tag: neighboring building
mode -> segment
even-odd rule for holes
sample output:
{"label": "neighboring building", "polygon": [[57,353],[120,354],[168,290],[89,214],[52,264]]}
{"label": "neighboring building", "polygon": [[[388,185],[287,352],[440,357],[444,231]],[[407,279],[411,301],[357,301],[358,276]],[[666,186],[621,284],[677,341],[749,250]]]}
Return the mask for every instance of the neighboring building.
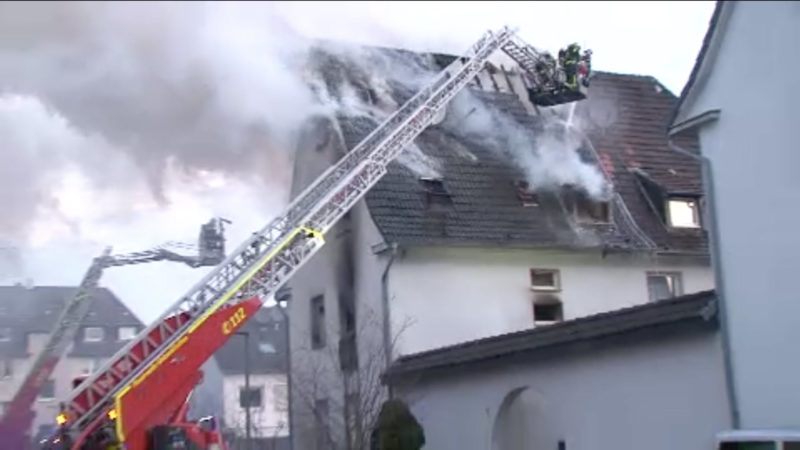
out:
{"label": "neighboring building", "polygon": [[[247,333],[247,337],[238,333],[226,342],[213,356],[222,373],[221,388],[223,410],[215,415],[222,417],[229,443],[236,448],[247,448],[244,442],[246,434],[246,419],[245,406],[250,403],[251,437],[258,448],[284,448],[289,434],[288,386],[286,373],[287,351],[285,320],[278,306],[262,309],[242,326],[239,332]],[[245,388],[245,376],[249,371],[249,393]],[[246,339],[248,352],[244,353]]]}
{"label": "neighboring building", "polygon": [[[31,431],[31,436],[49,435],[55,428],[55,418],[59,411],[59,400],[64,399],[71,389],[72,379],[97,369],[140,331],[144,326],[123,303],[108,288],[97,288],[92,292],[93,300],[87,315],[72,344],[53,372],[49,381],[45,383],[38,399],[33,407],[36,415]],[[41,350],[68,300],[72,298],[77,288],[57,286],[40,286],[30,287],[16,285],[0,287],[0,360],[0,399],[5,407],[28,372],[35,357]]]}
{"label": "neighboring building", "polygon": [[[562,321],[713,288],[704,225],[700,218],[703,201],[699,164],[691,157],[669,151],[663,127],[677,99],[652,77],[596,73],[587,99],[574,107],[536,108],[528,101],[525,83],[517,70],[490,65],[450,106],[441,121],[425,130],[407,155],[390,165],[388,173],[327,236],[327,245],[291,279],[292,399],[295,449],[363,448],[384,392],[378,377],[395,358]],[[453,59],[439,54],[430,60],[403,51],[373,50],[343,56],[317,55],[323,96],[352,104],[354,95],[369,106],[345,111],[334,120],[320,116],[309,122],[297,151],[292,193],[296,195],[319,174],[367,135],[379,120],[370,116],[370,108],[391,111],[413,93],[401,81],[375,82],[376,74],[360,68],[351,55],[367,59],[376,73],[385,65],[397,72],[425,65],[443,65]],[[612,195],[592,198],[567,176],[560,185],[534,191],[527,187],[538,181],[540,164],[520,164],[521,159],[532,157],[534,146],[553,148],[551,164],[566,164],[573,179],[597,169],[585,178],[610,182]],[[564,121],[580,127],[564,129]]]}
{"label": "neighboring building", "polygon": [[480,340],[400,358],[386,374],[395,394],[409,402],[413,412],[424,428],[427,448],[437,449],[546,450],[713,450],[716,432],[730,425],[714,293],[708,291],[682,297],[600,314],[553,325]]}
{"label": "neighboring building", "polygon": [[718,2],[700,54],[671,121],[669,133],[680,153],[687,133],[698,133],[709,193],[709,204],[715,250],[715,265],[718,269],[717,282],[728,339],[730,374],[736,428],[755,429],[800,428],[800,377],[798,373],[797,344],[800,340],[800,302],[795,278],[800,244],[800,213],[795,206],[800,198],[800,178],[796,175],[800,162],[796,132],[800,123],[800,93],[795,89],[792,76],[800,67],[800,60],[792,56],[800,44],[800,4],[796,2]]}

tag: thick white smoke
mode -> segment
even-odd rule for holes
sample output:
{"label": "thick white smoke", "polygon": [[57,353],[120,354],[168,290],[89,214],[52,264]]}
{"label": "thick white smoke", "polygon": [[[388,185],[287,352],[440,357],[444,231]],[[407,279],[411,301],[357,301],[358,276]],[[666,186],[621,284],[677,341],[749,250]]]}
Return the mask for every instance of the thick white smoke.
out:
{"label": "thick white smoke", "polygon": [[289,154],[295,129],[314,106],[311,92],[290,67],[303,61],[306,43],[264,5],[160,2],[156,3],[0,2],[0,149],[1,155],[0,201],[7,209],[0,222],[0,234],[18,238],[36,216],[53,203],[53,194],[68,167],[78,170],[98,188],[128,188],[144,179],[155,198],[163,204],[169,201],[164,192],[169,161],[179,171],[193,173],[212,170],[238,177],[258,173],[268,186],[280,188],[287,180]]}
{"label": "thick white smoke", "polygon": [[581,160],[578,149],[583,146],[584,135],[575,123],[570,126],[561,119],[549,118],[542,129],[535,131],[520,124],[510,117],[476,98],[466,90],[454,98],[444,125],[475,140],[481,141],[511,160],[524,174],[529,185],[535,190],[542,189],[556,190],[565,185],[573,185],[581,188],[591,197],[597,200],[606,200],[610,192],[608,182],[596,166]]}

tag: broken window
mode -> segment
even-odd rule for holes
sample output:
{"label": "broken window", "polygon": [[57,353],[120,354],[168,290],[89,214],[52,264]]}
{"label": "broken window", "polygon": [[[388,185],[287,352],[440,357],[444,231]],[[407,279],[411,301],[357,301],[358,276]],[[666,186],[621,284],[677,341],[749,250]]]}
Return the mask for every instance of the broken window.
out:
{"label": "broken window", "polygon": [[536,291],[556,291],[560,290],[560,282],[559,271],[555,269],[530,269],[531,290]]}
{"label": "broken window", "polygon": [[563,305],[559,298],[553,295],[539,295],[534,300],[533,304],[534,324],[543,324],[555,322],[560,322],[563,318]]}
{"label": "broken window", "polygon": [[262,407],[262,387],[258,386],[254,387],[250,385],[249,390],[242,386],[239,391],[239,401],[240,407],[245,408],[249,407],[253,408]]}
{"label": "broken window", "polygon": [[445,187],[441,179],[426,177],[420,178],[420,182],[425,192],[425,201],[426,207],[437,206],[447,206],[452,205],[452,199],[449,193]]}
{"label": "broken window", "polygon": [[319,295],[312,298],[310,303],[311,311],[311,341],[313,349],[318,349],[324,347],[326,342],[325,317],[324,295]]}
{"label": "broken window", "polygon": [[698,203],[697,199],[689,198],[677,198],[673,197],[668,199],[667,203],[668,219],[668,225],[672,227],[681,228],[698,228],[700,225],[700,221]]}
{"label": "broken window", "polygon": [[647,274],[648,292],[650,301],[655,301],[675,297],[682,294],[681,274],[676,272],[651,272]]}
{"label": "broken window", "polygon": [[522,202],[523,207],[530,207],[539,205],[538,196],[532,190],[529,185],[528,181],[517,181],[515,184],[517,194],[517,198]]}
{"label": "broken window", "polygon": [[596,202],[587,200],[584,204],[579,203],[575,213],[579,221],[593,223],[610,223],[609,202]]}
{"label": "broken window", "polygon": [[42,385],[39,392],[38,398],[41,400],[50,400],[55,398],[55,381],[52,379],[47,379]]}
{"label": "broken window", "polygon": [[84,342],[101,342],[104,338],[104,329],[100,327],[84,327]]}
{"label": "broken window", "polygon": [[578,222],[587,223],[598,223],[605,224],[610,222],[610,204],[606,201],[598,201],[591,198],[582,190],[573,185],[565,185],[562,197],[567,211],[571,211]]}

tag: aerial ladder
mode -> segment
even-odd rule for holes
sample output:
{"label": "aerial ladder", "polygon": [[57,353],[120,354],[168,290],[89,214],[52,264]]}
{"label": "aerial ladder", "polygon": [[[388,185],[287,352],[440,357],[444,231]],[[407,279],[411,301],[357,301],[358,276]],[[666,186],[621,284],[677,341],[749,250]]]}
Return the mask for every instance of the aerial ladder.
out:
{"label": "aerial ladder", "polygon": [[184,263],[191,267],[212,266],[221,262],[224,258],[224,224],[231,222],[221,218],[215,218],[202,225],[198,242],[198,251],[196,255],[185,255],[172,250],[168,247],[179,247],[173,242],[147,251],[116,255],[111,255],[111,247],[106,248],[99,257],[94,258],[75,293],[67,302],[59,317],[42,350],[38,354],[23,380],[7,405],[0,423],[0,448],[17,449],[28,448],[30,441],[29,432],[35,416],[32,407],[44,383],[49,379],[60,359],[74,338],[90,307],[94,292],[105,268],[147,263],[159,261],[172,261]]}
{"label": "aerial ladder", "polygon": [[116,445],[132,450],[175,448],[225,448],[214,420],[195,423],[186,423],[187,398],[201,377],[200,366],[298,270],[325,244],[324,236],[351,207],[385,174],[390,163],[436,118],[438,113],[483,69],[491,55],[499,49],[528,48],[507,26],[496,32],[487,32],[469,50],[467,55],[454,61],[435,77],[430,83],[373,130],[369,135],[320,176],[291,202],[284,212],[248,239],[98,370],[79,383],[64,401],[58,418],[61,425],[59,437],[67,448],[78,449],[106,448]]}

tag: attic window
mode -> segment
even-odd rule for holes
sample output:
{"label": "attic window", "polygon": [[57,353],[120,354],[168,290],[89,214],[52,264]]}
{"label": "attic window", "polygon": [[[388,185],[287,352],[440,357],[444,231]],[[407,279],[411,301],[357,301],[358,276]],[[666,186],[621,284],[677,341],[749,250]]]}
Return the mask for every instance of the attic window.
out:
{"label": "attic window", "polygon": [[566,186],[563,198],[568,209],[571,210],[578,222],[585,223],[596,223],[603,224],[610,223],[610,204],[606,201],[597,201],[590,198],[582,191],[577,190],[577,188],[570,186]]}
{"label": "attic window", "polygon": [[677,228],[699,228],[700,226],[698,203],[696,199],[690,198],[678,198],[674,197],[667,200],[667,211],[668,225]]}
{"label": "attic window", "polygon": [[84,330],[84,342],[99,342],[103,340],[105,336],[104,329],[100,327],[85,327]]}
{"label": "attic window", "polygon": [[522,207],[531,207],[538,206],[539,204],[538,196],[531,189],[527,181],[517,181],[515,184],[516,189],[517,197],[522,203]]}
{"label": "attic window", "polygon": [[560,282],[559,271],[555,269],[530,269],[530,286],[531,290],[536,291],[552,292],[560,290]]}
{"label": "attic window", "polygon": [[425,191],[425,196],[426,206],[439,205],[447,206],[452,204],[451,196],[444,186],[441,179],[426,177],[420,178],[419,180]]}

